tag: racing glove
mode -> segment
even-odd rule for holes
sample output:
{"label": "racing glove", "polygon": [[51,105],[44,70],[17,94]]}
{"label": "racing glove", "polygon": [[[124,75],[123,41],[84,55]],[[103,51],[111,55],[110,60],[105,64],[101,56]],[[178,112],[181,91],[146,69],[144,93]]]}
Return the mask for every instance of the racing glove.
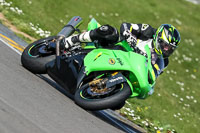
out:
{"label": "racing glove", "polygon": [[147,57],[147,54],[142,51],[136,46],[137,42],[137,40],[136,36],[133,35],[130,31],[131,30],[126,30],[123,32],[123,37],[124,35],[125,39],[129,45],[133,48],[135,52],[140,54],[146,57]]}
{"label": "racing glove", "polygon": [[130,31],[131,30],[125,30],[123,33],[123,37],[124,35],[125,39],[132,48],[135,48],[136,46],[137,40],[136,36],[133,35]]}

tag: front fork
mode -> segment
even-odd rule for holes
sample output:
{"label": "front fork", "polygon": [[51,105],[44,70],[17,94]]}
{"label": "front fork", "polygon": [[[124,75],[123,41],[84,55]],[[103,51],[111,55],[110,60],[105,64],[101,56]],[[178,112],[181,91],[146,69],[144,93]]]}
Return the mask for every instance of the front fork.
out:
{"label": "front fork", "polygon": [[[119,72],[115,72],[111,74],[111,77],[102,78],[102,75],[99,76],[90,82],[89,81],[89,85],[92,89],[93,87],[95,91],[102,91],[106,88],[108,88],[108,86],[111,87],[116,84],[119,84],[121,82],[127,82],[131,90],[132,94],[131,93],[130,97],[135,97],[139,95],[138,93],[134,92],[134,88],[132,84],[129,80],[129,79],[124,76]],[[117,80],[115,80],[121,78],[119,77],[123,77],[123,79]],[[114,83],[109,83],[109,81],[114,81]]]}

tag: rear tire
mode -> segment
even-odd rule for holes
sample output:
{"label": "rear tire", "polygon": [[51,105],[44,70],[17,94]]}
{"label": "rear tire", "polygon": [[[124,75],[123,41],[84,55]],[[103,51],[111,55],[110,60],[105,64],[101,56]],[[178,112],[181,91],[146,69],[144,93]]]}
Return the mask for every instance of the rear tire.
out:
{"label": "rear tire", "polygon": [[42,57],[38,57],[35,55],[33,56],[30,54],[32,49],[36,47],[40,47],[38,46],[43,45],[47,42],[47,43],[57,38],[55,37],[57,36],[49,36],[51,37],[44,38],[34,42],[28,45],[23,52],[21,58],[21,62],[23,66],[24,67],[30,71],[35,74],[45,74],[46,72],[46,66],[45,68],[46,63],[47,63],[53,60],[54,58],[55,60],[55,54]]}
{"label": "rear tire", "polygon": [[116,109],[120,104],[120,108],[122,103],[125,103],[125,100],[128,99],[131,94],[131,90],[128,84],[128,83],[124,82],[126,83],[121,83],[121,86],[123,86],[118,92],[112,95],[110,95],[104,98],[96,99],[90,98],[92,99],[87,98],[83,96],[85,92],[89,86],[88,84],[84,85],[78,90],[76,91],[74,99],[75,99],[76,104],[77,104],[81,107],[87,110],[93,110],[91,111],[97,110],[101,110],[110,108],[112,109]]}

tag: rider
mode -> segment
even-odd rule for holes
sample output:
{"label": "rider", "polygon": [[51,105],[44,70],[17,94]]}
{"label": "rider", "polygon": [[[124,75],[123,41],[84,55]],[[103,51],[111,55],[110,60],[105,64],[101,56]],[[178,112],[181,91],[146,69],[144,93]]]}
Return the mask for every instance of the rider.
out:
{"label": "rider", "polygon": [[[162,73],[164,68],[167,67],[167,66],[169,62],[168,58],[175,50],[178,46],[180,42],[180,35],[177,29],[173,26],[169,24],[163,24],[157,29],[153,28],[148,24],[140,24],[126,23],[122,23],[120,29],[120,38],[117,29],[109,25],[104,25],[96,29],[89,31],[76,35],[71,36],[63,39],[61,42],[61,47],[65,46],[66,50],[67,49],[73,46],[78,45],[82,42],[96,42],[102,46],[105,47],[113,47],[114,49],[118,49],[125,50],[125,48],[118,45],[112,45],[118,42],[120,40],[125,40],[131,47],[133,49],[137,51],[141,54],[145,55],[145,51],[144,47],[147,43],[151,51],[151,61],[156,77]],[[153,88],[149,93],[151,95],[153,92]]]}

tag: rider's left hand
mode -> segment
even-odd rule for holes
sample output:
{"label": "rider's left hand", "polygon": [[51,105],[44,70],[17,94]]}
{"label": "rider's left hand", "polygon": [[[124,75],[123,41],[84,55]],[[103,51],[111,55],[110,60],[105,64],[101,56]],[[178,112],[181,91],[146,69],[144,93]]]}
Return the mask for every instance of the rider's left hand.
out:
{"label": "rider's left hand", "polygon": [[123,33],[124,36],[126,40],[131,47],[135,47],[137,42],[137,40],[136,36],[133,35],[129,30],[125,30]]}

